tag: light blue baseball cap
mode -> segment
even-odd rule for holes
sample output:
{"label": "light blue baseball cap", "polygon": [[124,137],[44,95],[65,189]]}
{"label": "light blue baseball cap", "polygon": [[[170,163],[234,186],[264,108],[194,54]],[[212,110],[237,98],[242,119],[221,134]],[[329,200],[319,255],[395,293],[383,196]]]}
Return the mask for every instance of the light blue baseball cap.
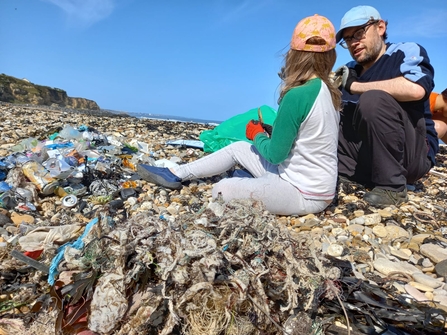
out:
{"label": "light blue baseball cap", "polygon": [[339,30],[336,35],[336,42],[338,43],[342,38],[342,34],[344,29],[350,27],[361,26],[365,24],[371,20],[381,20],[380,13],[374,8],[370,6],[358,6],[351,9],[343,16]]}

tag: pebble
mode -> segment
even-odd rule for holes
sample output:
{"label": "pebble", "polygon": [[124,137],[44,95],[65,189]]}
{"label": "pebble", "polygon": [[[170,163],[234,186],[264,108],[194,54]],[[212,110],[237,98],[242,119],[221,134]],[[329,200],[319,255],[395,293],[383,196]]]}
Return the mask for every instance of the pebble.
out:
{"label": "pebble", "polygon": [[434,295],[440,296],[442,295],[447,296],[447,291],[444,289],[435,289],[433,292]]}
{"label": "pebble", "polygon": [[388,218],[393,216],[392,212],[388,209],[380,209],[379,208],[378,213],[382,218]]}
{"label": "pebble", "polygon": [[422,244],[425,239],[431,238],[435,237],[431,234],[418,234],[416,235],[415,235],[411,238],[410,243],[414,243],[418,245]]}
{"label": "pebble", "polygon": [[418,289],[411,285],[407,284],[404,286],[407,293],[412,296],[415,300],[420,301],[424,301],[428,300],[424,293],[420,292]]}
{"label": "pebble", "polygon": [[362,210],[358,210],[354,211],[354,214],[356,218],[360,217],[364,215],[364,211]]}
{"label": "pebble", "polygon": [[349,237],[343,234],[338,236],[337,237],[337,242],[341,243],[345,243],[349,241],[350,239]]}
{"label": "pebble", "polygon": [[[359,234],[363,233],[365,229],[366,228],[362,225],[356,224],[351,224],[350,225],[346,227],[346,230],[352,234],[354,233]],[[352,223],[352,219],[351,222]]]}
{"label": "pebble", "polygon": [[405,262],[394,262],[389,260],[385,258],[377,258],[373,263],[375,269],[381,273],[385,275],[387,275],[394,272],[401,272],[410,275],[414,274],[412,273],[420,272],[420,270],[416,267],[412,265]]}
{"label": "pebble", "polygon": [[425,256],[429,258],[432,262],[437,263],[438,263],[444,260],[447,260],[447,249],[438,245],[430,243],[427,243],[420,246],[420,252]]}
{"label": "pebble", "polygon": [[374,214],[369,214],[364,216],[364,224],[367,226],[378,224],[380,223],[382,218],[381,217],[379,213],[372,213]]}
{"label": "pebble", "polygon": [[437,275],[443,277],[447,277],[447,260],[443,260],[436,264],[435,269]]}
{"label": "pebble", "polygon": [[425,268],[433,267],[435,265],[429,260],[431,259],[425,258],[424,258],[421,265]]}
{"label": "pebble", "polygon": [[334,257],[338,257],[342,255],[344,250],[343,246],[342,246],[338,244],[331,244],[327,249],[327,254]]}
{"label": "pebble", "polygon": [[378,237],[384,238],[387,237],[388,233],[386,227],[379,225],[375,226],[374,225],[373,230],[372,228],[374,234]]}
{"label": "pebble", "polygon": [[412,254],[411,250],[407,249],[396,249],[392,248],[391,251],[391,253],[392,255],[404,260],[409,260],[412,255]]}
{"label": "pebble", "polygon": [[365,220],[364,216],[360,216],[362,217],[357,217],[353,219],[350,221],[351,225],[361,225],[361,226],[365,225]]}
{"label": "pebble", "polygon": [[421,291],[426,292],[430,291],[430,292],[434,290],[433,287],[428,286],[417,282],[409,282],[409,286],[410,285]]}
{"label": "pebble", "polygon": [[388,236],[387,234],[388,239],[407,238],[409,238],[409,234],[408,231],[400,227],[392,225],[389,225],[385,227],[385,228],[388,234]]}
{"label": "pebble", "polygon": [[351,195],[350,195],[343,197],[343,202],[345,203],[349,203],[358,202],[359,200],[359,198],[355,196]]}
{"label": "pebble", "polygon": [[434,294],[433,301],[438,303],[442,305],[447,307],[447,295],[438,295]]}
{"label": "pebble", "polygon": [[343,228],[340,228],[336,227],[338,228],[333,228],[332,230],[332,234],[335,236],[337,236],[343,233],[344,235],[345,231]]}
{"label": "pebble", "polygon": [[431,273],[435,271],[435,267],[433,266],[431,267],[423,268],[422,271],[424,272]]}
{"label": "pebble", "polygon": [[406,293],[405,286],[399,283],[394,281],[392,285],[394,285],[392,286],[398,290],[398,292],[402,293]]}
{"label": "pebble", "polygon": [[430,287],[434,289],[441,287],[443,284],[443,283],[436,279],[423,273],[419,273],[417,272],[412,274],[413,278],[413,279],[417,282],[423,285]]}

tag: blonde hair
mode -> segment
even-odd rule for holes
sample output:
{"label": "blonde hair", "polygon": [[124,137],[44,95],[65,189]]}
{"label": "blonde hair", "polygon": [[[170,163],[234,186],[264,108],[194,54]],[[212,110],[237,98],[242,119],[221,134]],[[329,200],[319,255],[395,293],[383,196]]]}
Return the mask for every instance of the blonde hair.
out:
{"label": "blonde hair", "polygon": [[[336,53],[335,49],[324,52],[318,52],[302,51],[290,49],[284,57],[285,64],[281,70],[280,78],[283,80],[280,87],[280,96],[278,100],[278,105],[284,96],[290,89],[303,85],[314,76],[316,76],[322,80],[327,86],[330,92],[332,99],[332,103],[337,111],[341,110],[341,93],[339,89],[333,85],[329,77],[336,60]],[[316,44],[318,45],[325,42],[319,37],[313,37],[306,42],[309,44]]]}

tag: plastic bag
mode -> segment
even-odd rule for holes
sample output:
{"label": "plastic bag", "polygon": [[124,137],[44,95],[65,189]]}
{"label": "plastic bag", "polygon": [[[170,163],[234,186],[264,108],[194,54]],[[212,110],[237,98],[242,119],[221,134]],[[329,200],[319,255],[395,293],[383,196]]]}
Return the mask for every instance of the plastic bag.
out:
{"label": "plastic bag", "polygon": [[43,227],[39,227],[35,229],[26,235],[19,238],[18,241],[24,251],[30,251],[41,250],[50,247],[55,243],[59,245],[71,240],[79,236],[80,232],[83,227],[76,224],[61,226]]}
{"label": "plastic bag", "polygon": [[44,145],[44,143],[33,137],[32,137],[21,140],[18,144],[17,144],[12,147],[11,148],[12,151],[17,152],[29,151],[36,152],[40,152]]}
{"label": "plastic bag", "polygon": [[[254,108],[242,114],[237,115],[223,122],[211,130],[205,130],[200,134],[199,138],[204,144],[203,150],[206,152],[214,152],[236,141],[245,141],[251,143],[253,142],[246,138],[246,125],[251,120],[258,120],[258,108]],[[277,114],[275,110],[268,106],[264,105],[260,107],[264,123],[273,125],[275,119]]]}
{"label": "plastic bag", "polygon": [[124,316],[128,308],[128,301],[124,294],[125,290],[124,277],[121,273],[105,273],[98,280],[93,296],[90,309],[90,314],[88,324],[90,330],[103,334],[110,334]]}
{"label": "plastic bag", "polygon": [[59,132],[59,137],[60,137],[67,140],[74,139],[82,139],[83,137],[82,133],[70,125],[66,124],[63,129]]}

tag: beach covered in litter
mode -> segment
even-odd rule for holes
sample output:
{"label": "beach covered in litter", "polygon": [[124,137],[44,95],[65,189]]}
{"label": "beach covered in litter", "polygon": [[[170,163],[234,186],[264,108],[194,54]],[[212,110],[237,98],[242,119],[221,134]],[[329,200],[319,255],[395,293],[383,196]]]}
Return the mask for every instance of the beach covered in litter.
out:
{"label": "beach covered in litter", "polygon": [[435,168],[415,185],[409,185],[409,202],[377,210],[361,200],[365,189],[353,183],[339,183],[337,198],[324,212],[305,216],[276,216],[267,212],[261,203],[251,199],[233,201],[227,204],[210,196],[213,183],[232,175],[232,171],[213,177],[189,182],[180,190],[170,190],[143,181],[135,172],[138,163],[162,166],[187,163],[208,154],[197,144],[201,133],[216,126],[212,124],[137,118],[118,114],[1,104],[0,109],[0,259],[0,334],[247,334],[445,334],[447,310],[447,168],[447,147],[442,145]]}

